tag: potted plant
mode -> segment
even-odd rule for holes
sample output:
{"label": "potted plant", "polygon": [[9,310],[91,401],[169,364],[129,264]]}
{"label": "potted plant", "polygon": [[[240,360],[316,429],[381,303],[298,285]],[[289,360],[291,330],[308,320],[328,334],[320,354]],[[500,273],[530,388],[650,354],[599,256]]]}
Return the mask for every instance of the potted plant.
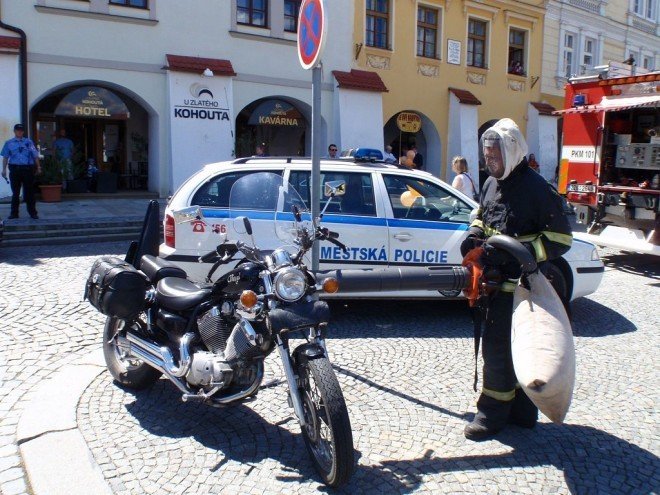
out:
{"label": "potted plant", "polygon": [[77,145],[74,149],[73,155],[69,163],[71,164],[68,171],[68,179],[66,182],[66,189],[67,193],[86,193],[88,189],[87,165],[84,160],[80,149],[80,145]]}
{"label": "potted plant", "polygon": [[62,187],[64,174],[63,173],[63,167],[67,167],[62,161],[50,156],[44,158],[42,166],[42,173],[40,177],[40,185],[42,201],[47,202],[57,202],[61,201]]}

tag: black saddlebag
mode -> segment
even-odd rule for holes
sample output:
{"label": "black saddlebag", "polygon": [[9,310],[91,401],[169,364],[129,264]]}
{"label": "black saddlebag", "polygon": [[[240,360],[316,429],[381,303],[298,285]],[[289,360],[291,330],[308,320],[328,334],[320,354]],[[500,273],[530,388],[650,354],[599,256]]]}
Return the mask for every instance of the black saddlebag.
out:
{"label": "black saddlebag", "polygon": [[145,299],[148,283],[146,276],[119,257],[101,257],[94,262],[85,289],[85,296],[96,309],[104,315],[128,320],[136,317],[145,308]]}

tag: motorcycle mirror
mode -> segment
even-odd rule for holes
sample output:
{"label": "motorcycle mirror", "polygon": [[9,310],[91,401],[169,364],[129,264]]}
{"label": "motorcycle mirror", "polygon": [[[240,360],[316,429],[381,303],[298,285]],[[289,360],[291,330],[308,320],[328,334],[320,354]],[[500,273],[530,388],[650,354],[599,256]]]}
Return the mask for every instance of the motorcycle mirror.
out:
{"label": "motorcycle mirror", "polygon": [[296,205],[292,205],[292,211],[297,222],[301,222],[302,221],[302,217],[299,209]]}
{"label": "motorcycle mirror", "polygon": [[247,234],[251,236],[253,232],[252,233],[252,229],[250,221],[248,217],[243,217],[243,223]]}
{"label": "motorcycle mirror", "polygon": [[343,196],[346,191],[346,181],[342,180],[336,181],[329,181],[325,183],[324,188],[324,193],[325,197]]}
{"label": "motorcycle mirror", "polygon": [[176,224],[180,224],[192,222],[200,220],[203,221],[204,217],[200,207],[198,206],[192,206],[177,210],[172,212],[173,217]]}

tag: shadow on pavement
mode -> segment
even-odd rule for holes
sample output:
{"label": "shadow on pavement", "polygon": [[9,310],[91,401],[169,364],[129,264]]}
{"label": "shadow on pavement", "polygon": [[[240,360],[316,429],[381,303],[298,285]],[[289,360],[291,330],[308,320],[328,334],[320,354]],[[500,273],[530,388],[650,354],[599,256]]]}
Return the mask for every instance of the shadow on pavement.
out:
{"label": "shadow on pavement", "polygon": [[[83,243],[67,245],[14,246],[10,247],[0,245],[0,264],[8,264],[20,266],[37,266],[48,263],[49,259],[68,258],[74,256],[102,256],[111,255],[123,258],[131,241],[112,241],[114,242],[92,243]],[[89,265],[91,269],[91,262]]]}
{"label": "shadow on pavement", "polygon": [[580,298],[572,302],[572,327],[574,336],[579,337],[598,337],[623,334],[633,332],[637,330],[636,325],[621,314],[599,303],[587,298]]}
{"label": "shadow on pavement", "polygon": [[[464,338],[473,336],[472,321],[466,301],[367,301],[363,300],[349,301],[334,301],[330,301],[331,313],[329,339],[354,338]],[[359,331],[344,332],[341,328],[346,323],[359,327]]]}
{"label": "shadow on pavement", "polygon": [[627,273],[638,275],[653,279],[660,280],[660,257],[648,254],[643,254],[620,252],[615,254],[602,254],[602,260],[606,267]]}
{"label": "shadow on pavement", "polygon": [[351,493],[363,486],[376,487],[386,485],[395,493],[411,493],[422,485],[422,476],[451,472],[471,472],[502,468],[552,466],[562,471],[568,489],[572,494],[595,493],[614,493],[618,494],[651,493],[660,486],[660,460],[650,452],[613,435],[588,426],[574,425],[558,425],[543,423],[531,431],[510,427],[497,437],[498,441],[513,448],[512,452],[493,455],[475,455],[456,457],[435,457],[432,451],[427,451],[423,457],[413,459],[386,461],[379,465],[358,467],[358,471],[345,491]]}
{"label": "shadow on pavement", "polygon": [[[202,404],[182,403],[180,395],[167,380],[161,379],[152,388],[142,391],[125,390],[137,399],[133,402],[126,405],[127,411],[139,422],[141,427],[153,435],[175,439],[192,437],[200,444],[209,449],[217,451],[218,463],[208,471],[217,472],[226,464],[231,461],[245,465],[244,472],[252,471],[258,463],[266,459],[274,459],[282,465],[285,472],[291,474],[277,476],[279,480],[298,482],[308,480],[321,482],[308,454],[301,434],[294,434],[282,425],[296,420],[293,414],[278,423],[269,423],[259,414],[246,405],[240,404],[218,408]],[[285,398],[280,407],[284,409],[290,410]],[[222,472],[216,474],[218,483],[222,483]]]}

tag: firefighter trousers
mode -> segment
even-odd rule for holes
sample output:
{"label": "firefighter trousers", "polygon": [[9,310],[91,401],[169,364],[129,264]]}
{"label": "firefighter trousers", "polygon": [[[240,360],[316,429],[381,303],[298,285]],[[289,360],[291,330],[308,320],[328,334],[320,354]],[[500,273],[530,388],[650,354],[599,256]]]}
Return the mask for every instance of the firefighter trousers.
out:
{"label": "firefighter trousers", "polygon": [[497,400],[507,402],[513,400],[515,396],[516,381],[511,352],[511,330],[513,306],[513,293],[501,291],[492,297],[487,308],[485,326],[482,338],[483,374],[483,384],[482,393]]}

